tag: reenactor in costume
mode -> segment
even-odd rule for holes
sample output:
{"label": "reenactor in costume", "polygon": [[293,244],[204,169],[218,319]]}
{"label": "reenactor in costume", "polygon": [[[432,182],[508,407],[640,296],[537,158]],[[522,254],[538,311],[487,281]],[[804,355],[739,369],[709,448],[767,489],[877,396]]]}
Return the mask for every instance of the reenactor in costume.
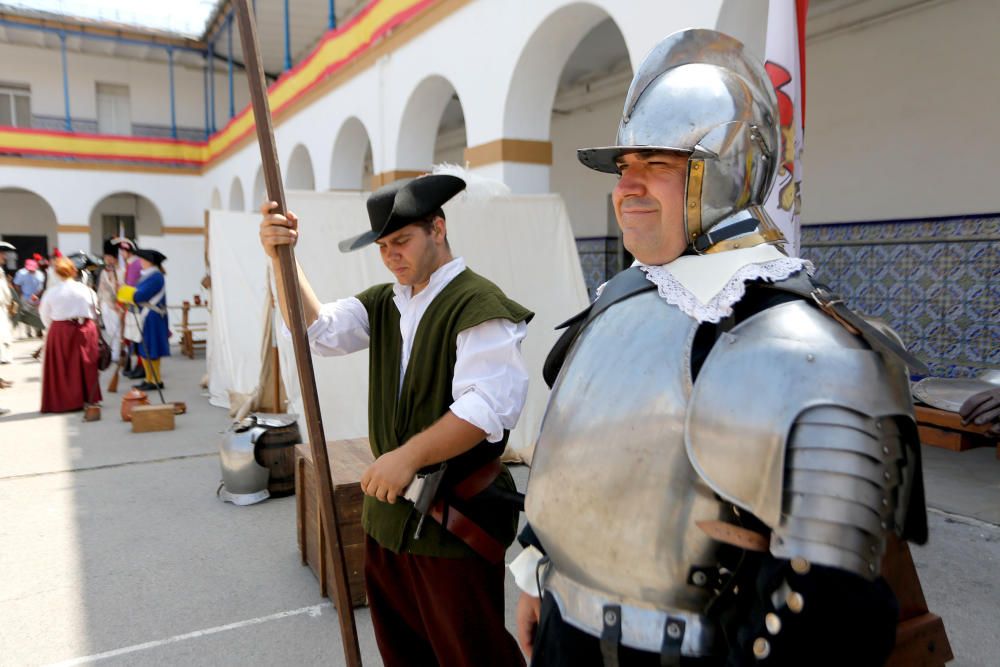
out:
{"label": "reenactor in costume", "polygon": [[524,592],[518,606],[519,636],[534,665],[874,665],[883,663],[893,647],[899,605],[880,574],[880,559],[890,532],[923,543],[927,534],[918,442],[905,365],[920,366],[889,333],[875,328],[808,276],[812,266],[779,250],[782,237],[762,207],[779,167],[776,97],[763,67],[733,38],[710,30],[686,30],[667,37],[645,58],[628,91],[615,146],[578,151],[584,166],[619,176],[612,197],[623,240],[638,262],[606,283],[592,306],[572,319],[546,361],[545,376],[553,389],[535,450],[526,501],[525,549],[510,567]]}
{"label": "reenactor in costume", "polygon": [[145,374],[145,380],[134,387],[144,391],[165,388],[160,366],[161,357],[170,356],[168,314],[163,263],[167,258],[163,253],[150,249],[141,249],[134,251],[141,263],[141,271],[138,283],[134,288],[128,284],[120,286],[118,294],[119,301],[129,306],[129,311],[126,315],[126,321],[132,320],[140,333],[137,343],[138,351]]}
{"label": "reenactor in costume", "polygon": [[112,349],[112,359],[119,359],[122,340],[123,309],[119,306],[117,298],[118,291],[123,283],[124,271],[118,262],[119,248],[113,239],[106,239],[103,245],[103,259],[104,265],[99,274],[97,290],[101,311],[101,318],[105,337]]}
{"label": "reenactor in costume", "polygon": [[[339,355],[369,348],[369,437],[375,461],[360,479],[364,497],[362,521],[365,532],[365,585],[377,643],[386,666],[439,665],[478,667],[524,665],[524,658],[504,624],[504,552],[516,533],[516,510],[503,499],[515,489],[511,475],[499,462],[510,430],[517,422],[525,401],[528,379],[520,348],[532,313],[505,296],[497,286],[466,267],[463,258],[451,255],[442,205],[466,187],[462,179],[449,175],[430,175],[389,184],[373,193],[366,203],[372,229],[339,245],[345,253],[377,243],[384,265],[395,275],[395,282],[377,285],[354,296],[321,305],[300,269],[299,276],[305,320],[312,349],[320,355]],[[297,218],[269,213],[276,204],[269,202],[262,207],[261,241],[279,276],[278,295],[284,295],[275,246],[297,240]],[[418,473],[423,489],[439,483],[428,517],[416,510],[421,501],[407,492]],[[287,322],[288,314],[283,296],[280,306]]]}

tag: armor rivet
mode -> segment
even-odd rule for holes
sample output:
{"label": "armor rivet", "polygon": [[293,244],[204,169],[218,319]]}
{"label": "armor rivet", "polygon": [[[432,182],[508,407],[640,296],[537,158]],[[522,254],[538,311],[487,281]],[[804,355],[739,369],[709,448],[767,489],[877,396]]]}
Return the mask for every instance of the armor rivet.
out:
{"label": "armor rivet", "polygon": [[808,362],[812,362],[815,361],[815,356],[812,354],[807,354],[806,358]]}
{"label": "armor rivet", "polygon": [[885,445],[882,449],[883,454],[885,455],[889,455],[890,452],[888,447],[886,446]]}
{"label": "armor rivet", "polygon": [[883,530],[886,530],[888,527],[887,523],[884,520],[880,525]]}
{"label": "armor rivet", "polygon": [[888,507],[889,505],[889,501],[887,498],[883,498],[881,502],[884,507]]}
{"label": "armor rivet", "polygon": [[692,164],[692,170],[696,170],[700,169],[700,164],[696,162]]}
{"label": "armor rivet", "polygon": [[695,585],[699,586],[703,586],[707,581],[707,576],[704,572],[698,571],[692,574],[692,581]]}
{"label": "armor rivet", "polygon": [[884,479],[887,481],[891,479],[891,474],[887,471],[886,470],[883,474]]}
{"label": "armor rivet", "polygon": [[604,621],[606,625],[612,626],[617,624],[617,616],[616,612],[612,611],[606,611],[604,615]]}
{"label": "armor rivet", "polygon": [[753,652],[756,659],[762,660],[768,657],[770,652],[770,646],[768,641],[762,637],[758,637],[753,644]]}
{"label": "armor rivet", "polygon": [[804,606],[804,597],[799,593],[793,591],[788,593],[786,599],[786,603],[790,611],[797,614],[803,610]]}
{"label": "armor rivet", "polygon": [[882,422],[880,421],[876,421],[875,424],[876,429],[881,430],[882,428]]}
{"label": "armor rivet", "polygon": [[873,554],[877,553],[877,548],[875,545],[871,545],[869,548],[870,552]]}
{"label": "armor rivet", "polygon": [[868,568],[870,572],[874,573],[876,568],[874,563],[869,563]]}
{"label": "armor rivet", "polygon": [[689,204],[689,208],[693,208],[692,209],[696,207],[696,203],[695,201],[691,201]]}
{"label": "armor rivet", "polygon": [[774,613],[768,613],[765,618],[765,625],[768,631],[772,635],[776,635],[780,632],[782,625],[780,617]]}
{"label": "armor rivet", "polygon": [[667,625],[667,635],[672,639],[677,639],[681,637],[681,631],[680,626],[676,623],[672,622]]}
{"label": "armor rivet", "polygon": [[794,572],[800,575],[807,574],[811,568],[810,563],[806,559],[799,557],[791,559],[791,566]]}

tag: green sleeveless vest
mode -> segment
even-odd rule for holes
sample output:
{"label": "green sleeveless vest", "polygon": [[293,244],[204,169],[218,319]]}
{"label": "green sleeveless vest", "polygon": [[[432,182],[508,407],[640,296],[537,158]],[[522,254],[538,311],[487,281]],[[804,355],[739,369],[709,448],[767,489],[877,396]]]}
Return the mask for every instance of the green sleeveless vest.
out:
{"label": "green sleeveless vest", "polygon": [[[534,314],[506,297],[496,285],[467,268],[445,286],[430,304],[419,322],[402,387],[399,383],[402,348],[398,309],[394,305],[392,284],[375,285],[356,296],[367,310],[370,327],[369,399],[369,437],[373,454],[377,457],[402,445],[410,438],[429,427],[445,414],[453,402],[452,389],[458,333],[493,319],[505,319],[517,323],[530,321]],[[383,547],[399,553],[445,557],[467,557],[476,555],[474,551],[430,518],[426,520],[419,540],[412,539],[419,517],[409,502],[401,500],[391,505],[365,495],[362,516],[364,530]],[[461,506],[464,512],[507,546],[516,534],[517,514],[510,506],[490,501],[477,501]],[[450,461],[443,487],[455,484],[473,470],[502,454],[508,435],[505,430],[501,443],[489,443],[484,440],[468,452]],[[505,468],[494,484],[505,490],[516,490],[510,474]]]}

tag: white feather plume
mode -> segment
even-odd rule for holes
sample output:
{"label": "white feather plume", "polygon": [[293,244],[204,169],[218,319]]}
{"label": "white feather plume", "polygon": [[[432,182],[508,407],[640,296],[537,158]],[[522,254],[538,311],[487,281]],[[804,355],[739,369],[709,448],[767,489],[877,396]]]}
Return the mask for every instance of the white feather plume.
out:
{"label": "white feather plume", "polygon": [[463,179],[466,183],[466,188],[460,196],[466,201],[477,201],[511,197],[510,187],[501,181],[474,174],[460,165],[448,163],[441,163],[433,167],[432,173],[452,175]]}

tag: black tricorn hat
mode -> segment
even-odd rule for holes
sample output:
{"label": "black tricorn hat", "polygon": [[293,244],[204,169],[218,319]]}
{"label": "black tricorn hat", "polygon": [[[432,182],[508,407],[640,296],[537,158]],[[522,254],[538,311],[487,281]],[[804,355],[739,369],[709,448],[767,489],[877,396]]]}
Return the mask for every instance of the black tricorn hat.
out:
{"label": "black tricorn hat", "polygon": [[156,250],[150,249],[138,249],[134,252],[137,256],[150,262],[159,267],[167,258],[164,254]]}
{"label": "black tricorn hat", "polygon": [[371,194],[367,201],[367,208],[370,220],[371,230],[339,242],[339,249],[345,253],[365,247],[380,238],[396,231],[408,225],[425,219],[439,209],[449,200],[466,187],[465,181],[458,177],[444,174],[433,174],[410,179],[403,179],[382,187]]}

